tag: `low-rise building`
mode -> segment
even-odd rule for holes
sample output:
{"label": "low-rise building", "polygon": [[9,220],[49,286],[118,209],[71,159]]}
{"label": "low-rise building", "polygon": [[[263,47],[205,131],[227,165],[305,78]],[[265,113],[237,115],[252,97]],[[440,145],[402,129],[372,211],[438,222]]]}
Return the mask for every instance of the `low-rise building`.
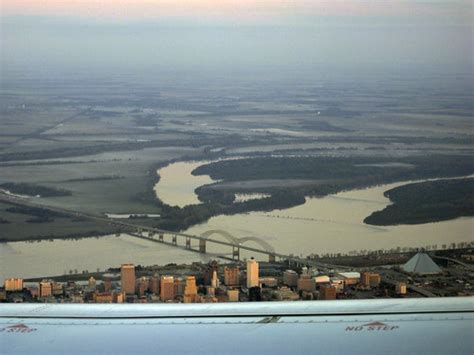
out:
{"label": "low-rise building", "polygon": [[405,295],[407,292],[407,287],[406,283],[402,282],[397,282],[395,286],[395,290],[397,294],[401,295]]}
{"label": "low-rise building", "polygon": [[110,292],[106,292],[100,293],[96,292],[98,293],[94,293],[93,299],[95,303],[112,303],[113,301],[113,297],[111,293]]}
{"label": "low-rise building", "polygon": [[263,277],[259,278],[259,283],[261,286],[262,287],[276,287],[278,286],[278,282],[276,278],[274,277]]}
{"label": "low-rise building", "polygon": [[283,274],[283,284],[289,287],[296,287],[298,283],[298,274],[293,270],[285,270]]}
{"label": "low-rise building", "polygon": [[360,278],[361,276],[359,272],[341,272],[343,273],[338,273],[338,277],[339,276],[343,279],[345,287],[346,286],[355,285],[359,283],[360,282]]}
{"label": "low-rise building", "polygon": [[337,295],[336,288],[333,286],[323,286],[320,288],[319,299],[322,300],[332,300],[336,299],[336,293]]}
{"label": "low-rise building", "polygon": [[227,290],[228,301],[231,302],[238,302],[239,300],[239,290],[237,289],[231,289]]}
{"label": "low-rise building", "polygon": [[302,274],[300,278],[298,280],[297,287],[298,291],[302,291],[311,292],[315,291],[316,287],[316,284],[314,278],[313,278],[308,274]]}

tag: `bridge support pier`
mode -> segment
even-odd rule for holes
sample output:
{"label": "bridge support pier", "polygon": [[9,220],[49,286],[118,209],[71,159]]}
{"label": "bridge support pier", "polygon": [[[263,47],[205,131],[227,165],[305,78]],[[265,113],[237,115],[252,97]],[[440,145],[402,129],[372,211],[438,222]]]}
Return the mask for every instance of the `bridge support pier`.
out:
{"label": "bridge support pier", "polygon": [[202,239],[200,239],[199,242],[199,252],[202,253],[206,253],[206,240]]}
{"label": "bridge support pier", "polygon": [[240,248],[233,246],[232,249],[233,247],[232,254],[232,259],[236,261],[240,261]]}
{"label": "bridge support pier", "polygon": [[269,263],[275,263],[276,261],[276,256],[273,254],[269,254]]}
{"label": "bridge support pier", "polygon": [[177,235],[173,235],[172,238],[172,244],[175,246],[177,246]]}
{"label": "bridge support pier", "polygon": [[191,239],[190,237],[186,237],[186,249],[191,249]]}
{"label": "bridge support pier", "polygon": [[164,242],[164,235],[161,233],[160,232],[158,239],[159,242]]}

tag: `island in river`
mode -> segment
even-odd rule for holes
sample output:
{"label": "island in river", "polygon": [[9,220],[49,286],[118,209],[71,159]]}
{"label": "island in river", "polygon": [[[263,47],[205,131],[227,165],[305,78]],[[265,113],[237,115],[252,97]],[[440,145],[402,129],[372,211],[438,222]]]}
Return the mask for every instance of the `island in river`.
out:
{"label": "island in river", "polygon": [[364,223],[381,226],[404,224],[420,224],[448,220],[463,217],[474,216],[474,178],[466,178],[464,179],[447,179],[433,181],[429,181],[405,185],[388,190],[383,194],[394,203],[381,210],[374,212],[364,220]]}

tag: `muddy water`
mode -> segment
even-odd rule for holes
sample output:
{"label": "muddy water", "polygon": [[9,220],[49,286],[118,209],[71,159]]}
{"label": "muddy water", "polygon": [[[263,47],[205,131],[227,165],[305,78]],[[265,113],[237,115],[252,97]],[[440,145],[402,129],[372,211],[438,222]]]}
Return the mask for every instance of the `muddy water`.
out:
{"label": "muddy water", "polygon": [[13,277],[25,278],[60,275],[76,269],[80,272],[84,270],[94,271],[98,269],[105,270],[110,267],[118,267],[123,263],[131,262],[137,265],[164,265],[170,263],[190,263],[194,261],[206,261],[213,257],[148,241],[125,235],[119,237],[111,236],[95,238],[86,238],[78,240],[61,240],[33,242],[0,243],[0,281],[3,285],[4,278]]}
{"label": "muddy water", "polygon": [[[268,242],[279,252],[300,255],[343,252],[355,250],[365,250],[388,249],[396,247],[422,247],[435,244],[439,245],[473,240],[474,218],[460,218],[455,220],[417,225],[406,225],[383,227],[371,226],[363,223],[364,218],[373,212],[382,209],[391,202],[383,195],[386,190],[409,183],[410,181],[397,183],[339,193],[322,198],[307,198],[305,205],[283,210],[277,210],[267,213],[252,213],[229,216],[219,216],[211,218],[208,222],[190,228],[185,232],[196,235],[209,230],[224,230],[237,237],[256,236]],[[198,203],[194,190],[203,183],[211,183],[212,179],[207,176],[194,177],[190,171],[207,162],[180,162],[169,166],[160,170],[161,179],[156,188],[159,196],[170,204],[183,206],[187,204]],[[179,174],[179,184],[173,179]]]}
{"label": "muddy water", "polygon": [[208,175],[198,176],[193,176],[191,173],[194,169],[209,162],[202,161],[200,162],[179,162],[171,164],[158,170],[157,173],[160,177],[160,181],[155,185],[154,189],[156,194],[159,199],[168,205],[182,207],[193,204],[199,204],[200,202],[194,190],[200,186],[215,182]]}

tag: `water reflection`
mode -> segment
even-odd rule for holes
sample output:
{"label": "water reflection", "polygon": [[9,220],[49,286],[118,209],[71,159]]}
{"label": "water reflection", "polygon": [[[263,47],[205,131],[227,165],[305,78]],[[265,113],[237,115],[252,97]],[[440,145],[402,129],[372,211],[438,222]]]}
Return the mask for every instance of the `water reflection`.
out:
{"label": "water reflection", "polygon": [[61,240],[33,242],[0,243],[0,282],[3,283],[3,278],[14,277],[26,278],[59,275],[70,270],[81,272],[83,270],[96,271],[97,268],[104,270],[110,267],[119,267],[122,263],[131,262],[137,265],[164,265],[170,263],[190,263],[194,261],[207,261],[212,257],[148,241],[125,235],[119,237],[109,236],[94,238],[86,238],[78,240]]}

